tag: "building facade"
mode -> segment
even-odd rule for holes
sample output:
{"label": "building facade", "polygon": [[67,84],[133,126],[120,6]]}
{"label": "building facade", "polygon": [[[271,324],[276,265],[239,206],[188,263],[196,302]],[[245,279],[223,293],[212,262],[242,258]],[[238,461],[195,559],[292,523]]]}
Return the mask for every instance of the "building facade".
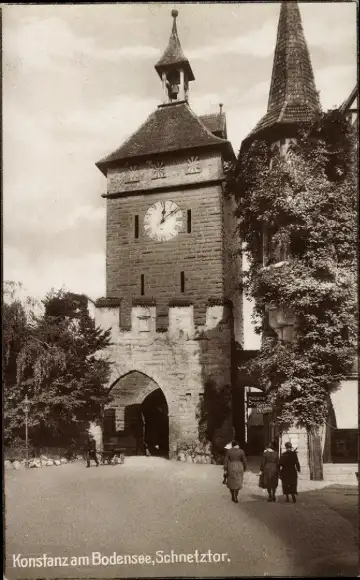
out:
{"label": "building facade", "polygon": [[[144,453],[144,443],[151,452],[172,457],[180,447],[199,442],[202,410],[210,389],[232,394],[233,410],[213,434],[214,445],[220,449],[235,433],[242,443],[247,439],[249,453],[260,453],[264,444],[277,435],[276,416],[269,410],[246,406],[246,397],[256,400],[261,394],[249,377],[239,376],[238,364],[257,353],[243,351],[243,298],[241,289],[242,261],[234,214],[234,200],[226,194],[224,186],[225,163],[234,161],[235,157],[227,137],[226,118],[221,105],[218,114],[197,116],[191,108],[191,84],[195,79],[191,65],[182,50],[177,30],[177,11],[172,11],[173,24],[168,46],[155,68],[163,101],[134,134],[114,152],[96,164],[107,180],[106,203],[106,296],[96,302],[96,323],[104,328],[112,328],[112,344],[107,353],[113,363],[110,384],[112,401],[105,413],[103,434],[105,439],[119,442],[132,453]],[[299,128],[315,119],[321,109],[309,52],[305,38],[297,2],[281,2],[280,13],[267,111],[243,142],[240,154],[256,139],[264,139],[285,157],[289,145],[297,139]],[[347,413],[346,429],[351,429],[354,438],[354,418],[344,410],[350,405],[354,408],[356,382],[354,374],[333,397],[334,418],[332,430],[339,429]],[[294,324],[291,314],[277,309],[267,312],[268,324],[285,340],[291,340]],[[307,476],[308,453],[306,432],[295,428],[285,435],[298,450],[304,472]],[[287,259],[286,248],[272,249],[268,232],[264,232],[264,266],[271,267]],[[325,460],[331,460],[332,436],[324,426],[322,441]],[[343,105],[344,111],[354,116],[357,100],[357,88]]]}
{"label": "building facade", "polygon": [[[226,132],[226,119],[221,106],[218,114],[199,117],[190,108],[190,85],[195,79],[191,66],[181,48],[177,30],[177,11],[172,11],[173,24],[168,46],[155,68],[162,91],[162,102],[137,131],[118,149],[96,164],[107,179],[106,204],[106,296],[96,302],[96,324],[112,330],[112,344],[107,353],[113,363],[110,387],[113,398],[104,416],[104,437],[120,443],[131,452],[144,453],[144,443],[151,452],[172,457],[180,447],[200,441],[199,424],[207,389],[231,389],[233,378],[233,344],[243,342],[242,298],[238,288],[241,275],[241,258],[237,241],[233,202],[224,192],[224,163],[234,161],[234,154]],[[214,435],[214,446],[222,447],[233,434],[230,413]]]}
{"label": "building facade", "polygon": [[[281,157],[285,157],[290,144],[296,142],[299,129],[305,125],[309,125],[315,120],[321,109],[309,52],[304,34],[298,2],[282,2],[280,12],[267,111],[242,144],[240,155],[257,139],[266,141],[272,150],[277,149]],[[357,370],[354,365],[354,373],[343,381],[336,392],[331,395],[329,420],[322,428],[322,448],[324,462],[356,463],[358,455],[357,445],[358,431],[358,403]],[[276,413],[270,410],[259,412],[254,408],[249,408],[247,415],[248,434],[255,437],[258,432],[268,441],[278,436],[276,421]],[[276,332],[282,341],[292,341],[296,320],[290,311],[273,307],[266,312],[265,326]],[[271,227],[263,232],[263,265],[267,268],[275,268],[291,258],[286,247],[274,247],[271,242]],[[307,472],[308,460],[308,444],[306,430],[293,428],[283,436],[283,442],[290,439],[298,450],[301,464]],[[340,109],[356,128],[358,121],[357,86]],[[257,392],[256,386],[248,386],[248,392]]]}

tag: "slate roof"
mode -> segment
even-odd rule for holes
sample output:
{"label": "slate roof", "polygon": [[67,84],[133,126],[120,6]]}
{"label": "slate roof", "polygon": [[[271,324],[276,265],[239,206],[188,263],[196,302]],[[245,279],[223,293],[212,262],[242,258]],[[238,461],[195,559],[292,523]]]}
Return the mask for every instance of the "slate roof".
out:
{"label": "slate roof", "polygon": [[175,10],[172,11],[173,21],[172,32],[167,46],[162,56],[155,66],[155,68],[161,78],[162,72],[171,69],[175,65],[183,64],[187,72],[189,81],[195,80],[195,78],[188,59],[184,55],[177,32],[176,19],[178,12]]}
{"label": "slate roof", "polygon": [[98,162],[96,166],[106,175],[107,167],[111,164],[133,158],[147,157],[156,154],[174,152],[189,149],[216,146],[232,151],[230,141],[214,136],[202,121],[191,109],[186,101],[159,106],[147,119],[136,132],[131,135],[118,149]]}
{"label": "slate roof", "polygon": [[279,124],[291,124],[296,125],[311,121],[321,109],[314,78],[309,52],[304,35],[298,3],[294,1],[283,1],[281,5],[271,82],[267,112],[247,138],[252,137]]}
{"label": "slate roof", "polygon": [[[345,100],[340,109],[342,112],[346,112],[346,111],[351,109],[355,101],[358,96],[358,87],[356,84],[354,88],[347,99]],[[356,107],[353,108],[356,109]]]}
{"label": "slate roof", "polygon": [[226,117],[224,113],[217,113],[215,114],[203,115],[199,117],[201,121],[208,129],[212,133],[221,133],[222,138],[227,138],[226,129]]}

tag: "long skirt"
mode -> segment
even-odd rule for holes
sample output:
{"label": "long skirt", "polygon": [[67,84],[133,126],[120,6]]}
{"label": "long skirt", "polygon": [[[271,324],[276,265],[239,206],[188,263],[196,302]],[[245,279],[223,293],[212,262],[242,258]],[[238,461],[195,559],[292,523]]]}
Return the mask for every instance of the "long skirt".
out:
{"label": "long skirt", "polygon": [[276,489],[278,485],[278,469],[275,463],[269,463],[264,466],[263,474],[264,472],[264,484],[266,488],[271,489]]}
{"label": "long skirt", "polygon": [[288,469],[284,468],[281,473],[281,477],[283,493],[285,495],[297,495],[297,487],[298,477],[297,472],[295,468]]}
{"label": "long skirt", "polygon": [[231,490],[238,490],[242,489],[243,484],[243,480],[244,470],[243,463],[240,461],[231,461],[228,463],[227,474],[227,487]]}

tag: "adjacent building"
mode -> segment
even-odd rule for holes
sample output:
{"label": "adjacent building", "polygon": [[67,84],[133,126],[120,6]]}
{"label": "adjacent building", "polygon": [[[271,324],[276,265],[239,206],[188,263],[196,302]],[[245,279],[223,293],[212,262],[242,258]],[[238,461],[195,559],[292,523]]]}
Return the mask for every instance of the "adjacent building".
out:
{"label": "adjacent building", "polygon": [[[321,108],[309,52],[304,34],[298,2],[282,2],[281,6],[270,87],[267,111],[243,142],[240,154],[248,148],[255,139],[265,140],[272,150],[277,149],[280,155],[285,157],[290,144],[296,142],[299,129],[312,123],[321,112]],[[358,402],[357,369],[354,365],[354,373],[341,383],[340,388],[331,396],[329,420],[322,430],[323,457],[325,462],[339,461],[345,463],[357,463],[358,413]],[[247,411],[247,434],[250,447],[261,448],[261,439],[270,440],[277,436],[276,413],[267,408],[265,412],[259,412],[259,406],[250,404]],[[291,313],[280,308],[270,308],[266,313],[265,325],[274,330],[283,341],[291,341],[293,336],[295,320]],[[273,246],[271,239],[271,227],[263,232],[263,265],[268,268],[276,267],[290,258],[286,247]],[[306,466],[308,462],[307,434],[304,430],[292,428],[284,437],[290,439],[298,450],[302,465]],[[341,108],[356,128],[358,121],[358,90],[356,86]],[[260,391],[253,385],[245,388],[248,399],[252,401],[262,397],[253,393]]]}

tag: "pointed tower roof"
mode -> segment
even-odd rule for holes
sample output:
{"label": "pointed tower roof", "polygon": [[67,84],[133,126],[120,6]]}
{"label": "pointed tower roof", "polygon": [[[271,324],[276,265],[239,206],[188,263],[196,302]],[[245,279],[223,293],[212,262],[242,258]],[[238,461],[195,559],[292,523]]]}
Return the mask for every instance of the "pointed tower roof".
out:
{"label": "pointed tower roof", "polygon": [[309,53],[303,30],[299,7],[297,1],[283,1],[281,5],[271,82],[267,112],[248,137],[254,136],[278,125],[298,125],[311,120],[321,109]]}
{"label": "pointed tower roof", "polygon": [[178,14],[178,10],[172,10],[171,14],[173,18],[172,32],[166,49],[162,56],[155,66],[155,68],[161,78],[161,76],[163,71],[168,71],[176,65],[183,64],[184,68],[187,72],[189,81],[195,80],[195,78],[189,62],[185,56],[182,49],[178,35],[176,21]]}

